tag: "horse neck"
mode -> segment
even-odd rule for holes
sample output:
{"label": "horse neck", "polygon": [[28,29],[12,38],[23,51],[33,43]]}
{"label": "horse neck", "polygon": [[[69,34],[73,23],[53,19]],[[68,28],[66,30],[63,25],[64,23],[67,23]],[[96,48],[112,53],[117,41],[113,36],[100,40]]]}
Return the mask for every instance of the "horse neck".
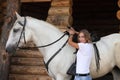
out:
{"label": "horse neck", "polygon": [[[31,28],[33,32],[34,36],[33,34],[33,40],[37,46],[40,46],[48,44],[55,41],[56,40],[62,36],[63,34],[61,31],[54,27],[50,24],[46,23],[46,22],[35,19],[31,20],[29,20],[29,25],[27,26],[31,26]],[[39,48],[44,57],[48,56],[48,51],[50,56],[52,54],[55,52],[54,50],[56,47],[57,51],[59,47],[60,41],[61,43],[65,42],[65,41],[67,37],[65,36],[63,39],[56,43],[50,46],[43,48]],[[53,51],[51,51],[52,48]],[[53,53],[49,53],[52,52],[53,52]],[[56,46],[57,44],[58,46]]]}

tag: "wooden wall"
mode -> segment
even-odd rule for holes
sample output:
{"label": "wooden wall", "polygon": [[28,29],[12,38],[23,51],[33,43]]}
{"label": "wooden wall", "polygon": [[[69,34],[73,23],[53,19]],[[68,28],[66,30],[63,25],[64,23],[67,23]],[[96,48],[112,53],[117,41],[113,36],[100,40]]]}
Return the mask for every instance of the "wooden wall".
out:
{"label": "wooden wall", "polygon": [[[40,52],[36,49],[31,49],[33,50],[21,50],[17,51],[17,53],[13,56],[11,58],[10,64],[11,63],[10,67],[9,80],[51,80],[51,79],[48,75],[47,71],[44,65],[43,58]],[[22,16],[29,16],[44,20],[46,20],[46,19],[48,15],[48,11],[51,4],[50,2],[40,2],[42,3],[36,2],[38,3],[34,2],[34,3],[29,2],[27,3],[21,3],[21,11],[20,11]],[[32,43],[34,42],[30,42],[30,44],[28,43],[29,48],[31,46],[36,46]]]}
{"label": "wooden wall", "polygon": [[73,19],[73,25],[76,30],[79,30],[84,28],[89,30],[90,31],[94,31],[96,32],[101,36],[107,35],[111,33],[117,32],[119,31],[119,27],[120,21],[117,19],[116,14],[117,10],[119,9],[117,3],[118,0],[103,0],[105,1],[99,0],[73,0],[73,15],[72,13]]}
{"label": "wooden wall", "polygon": [[[6,2],[2,4],[3,3],[0,3],[0,7],[1,5],[2,7],[1,10],[2,8],[2,13],[3,17],[2,15],[3,18],[1,18],[3,22],[2,24],[4,24],[0,27],[2,28],[0,38],[0,80],[8,80],[9,66],[9,55],[6,53],[5,48],[6,43],[8,36],[8,34],[15,20],[15,11],[18,11],[19,7],[19,0],[4,0]],[[5,6],[3,7],[2,5],[3,5]],[[8,3],[10,4],[5,4]],[[2,1],[4,1],[2,0],[0,0]],[[5,21],[4,19],[5,17]]]}
{"label": "wooden wall", "polygon": [[9,80],[51,80],[51,79],[48,75],[47,71],[44,65],[43,58],[40,52],[39,51],[34,49],[35,50],[21,50],[17,51],[17,52],[13,57],[12,55],[11,62],[9,77]]}
{"label": "wooden wall", "polygon": [[1,32],[1,27],[3,26],[4,20],[5,15],[6,17],[6,12],[7,4],[6,0],[1,0],[0,3],[0,34]]}

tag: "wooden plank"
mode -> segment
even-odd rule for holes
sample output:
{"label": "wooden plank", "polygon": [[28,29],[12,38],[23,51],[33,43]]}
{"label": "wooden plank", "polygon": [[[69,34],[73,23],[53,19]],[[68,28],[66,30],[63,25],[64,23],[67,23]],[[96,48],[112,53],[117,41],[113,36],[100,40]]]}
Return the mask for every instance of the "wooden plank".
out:
{"label": "wooden plank", "polygon": [[26,57],[37,58],[41,58],[42,57],[42,53],[41,55],[40,52],[37,50],[17,50],[16,54],[12,55],[14,56],[21,57]]}
{"label": "wooden plank", "polygon": [[10,74],[9,76],[9,80],[52,80],[49,76],[45,75],[40,76],[42,75],[29,75],[17,74]]}
{"label": "wooden plank", "polygon": [[31,66],[44,66],[44,63],[42,58],[26,58],[16,57],[12,57],[11,62],[12,65],[18,65]]}
{"label": "wooden plank", "polygon": [[54,24],[52,25],[57,25],[61,26],[66,25],[72,25],[72,16],[68,16],[60,15],[55,15],[53,16],[48,16],[47,18],[47,22]]}
{"label": "wooden plank", "polygon": [[20,1],[24,3],[29,2],[51,2],[51,0],[22,0]]}
{"label": "wooden plank", "polygon": [[118,0],[117,4],[120,9],[120,0]]}
{"label": "wooden plank", "polygon": [[118,10],[116,14],[117,19],[120,20],[120,10]]}
{"label": "wooden plank", "polygon": [[45,67],[41,66],[43,67],[39,66],[21,66],[15,65],[11,65],[10,68],[10,73],[15,74],[25,74],[38,75],[47,75],[47,71]]}
{"label": "wooden plank", "polygon": [[21,2],[32,2],[34,0],[21,0]]}
{"label": "wooden plank", "polygon": [[62,15],[71,15],[72,13],[72,8],[70,7],[51,7],[48,12],[48,15],[57,15],[55,14],[59,15],[57,14]]}
{"label": "wooden plank", "polygon": [[[4,10],[5,8],[7,12],[5,13],[7,13],[5,18],[3,26],[1,26],[0,31],[2,27],[2,32],[0,34],[1,34],[0,37],[1,37],[0,40],[0,47],[1,45],[0,50],[0,80],[8,80],[8,76],[9,72],[8,74],[9,70],[9,56],[7,54],[9,53],[6,53],[5,49],[6,41],[7,43],[8,34],[10,30],[13,25],[14,22],[16,18],[15,17],[15,11],[16,11],[20,12],[18,11],[20,7],[19,6],[19,0],[2,0],[0,2],[0,4]],[[2,4],[3,1],[6,2]],[[3,15],[3,10],[2,13]],[[7,7],[6,5],[7,3]]]}
{"label": "wooden plank", "polygon": [[33,0],[33,2],[51,2],[51,0]]}
{"label": "wooden plank", "polygon": [[58,7],[67,7],[72,6],[72,0],[65,0],[57,1],[53,0],[51,3],[51,6]]}

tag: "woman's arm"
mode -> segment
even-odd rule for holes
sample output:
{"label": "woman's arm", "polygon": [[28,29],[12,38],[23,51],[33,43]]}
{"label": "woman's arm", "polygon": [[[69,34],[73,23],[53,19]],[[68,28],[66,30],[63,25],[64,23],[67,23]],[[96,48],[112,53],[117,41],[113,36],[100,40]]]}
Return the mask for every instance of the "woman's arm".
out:
{"label": "woman's arm", "polygon": [[79,32],[75,31],[71,26],[71,28],[67,30],[69,32],[70,36],[68,42],[72,47],[79,49],[79,47],[77,43],[73,42],[73,40],[72,39],[74,34]]}
{"label": "woman's arm", "polygon": [[70,36],[68,42],[72,47],[79,49],[79,48],[78,44],[72,41],[73,35],[74,34],[70,34]]}

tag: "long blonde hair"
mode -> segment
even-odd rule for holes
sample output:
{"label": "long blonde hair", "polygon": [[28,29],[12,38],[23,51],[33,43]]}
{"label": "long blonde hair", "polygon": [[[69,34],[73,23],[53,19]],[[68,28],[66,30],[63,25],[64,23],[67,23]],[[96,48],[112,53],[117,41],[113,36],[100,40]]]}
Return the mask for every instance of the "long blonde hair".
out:
{"label": "long blonde hair", "polygon": [[87,43],[91,43],[92,42],[91,39],[90,33],[87,31],[89,30],[83,29],[79,31],[79,35],[81,33],[83,33]]}

